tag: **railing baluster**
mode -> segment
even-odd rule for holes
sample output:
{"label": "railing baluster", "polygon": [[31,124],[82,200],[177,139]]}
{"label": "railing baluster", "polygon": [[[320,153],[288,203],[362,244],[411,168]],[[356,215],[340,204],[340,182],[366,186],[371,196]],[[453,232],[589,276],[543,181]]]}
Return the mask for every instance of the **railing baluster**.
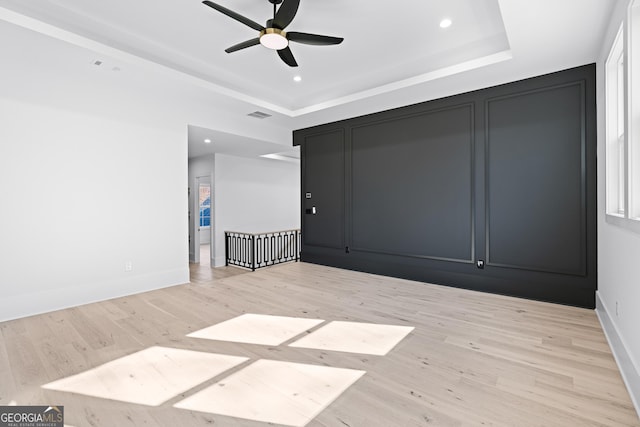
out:
{"label": "railing baluster", "polygon": [[255,239],[255,246],[256,262],[256,266],[260,266],[261,265],[264,258],[264,254],[260,249],[260,245],[262,238],[261,236],[257,236]]}
{"label": "railing baluster", "polygon": [[229,252],[229,245],[228,240],[229,236],[228,232],[225,232],[225,266],[228,266],[229,264],[229,259],[227,255]]}
{"label": "railing baluster", "polygon": [[255,244],[255,235],[252,235],[250,240],[251,244],[251,248],[252,262],[251,267],[252,265],[252,271],[255,271],[256,267],[256,263]]}

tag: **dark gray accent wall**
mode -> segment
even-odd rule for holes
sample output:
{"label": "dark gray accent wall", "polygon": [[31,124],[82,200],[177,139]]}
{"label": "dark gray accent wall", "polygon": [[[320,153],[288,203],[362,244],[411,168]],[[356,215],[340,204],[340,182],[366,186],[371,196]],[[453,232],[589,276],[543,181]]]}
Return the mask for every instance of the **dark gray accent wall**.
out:
{"label": "dark gray accent wall", "polygon": [[[472,207],[473,105],[467,104],[369,124],[353,128],[351,135],[352,214],[351,219],[352,234],[351,239],[352,249],[357,250],[422,258],[445,259],[472,262]],[[405,212],[400,218],[397,212]]]}
{"label": "dark gray accent wall", "polygon": [[590,65],[570,70],[294,132],[294,144],[301,145],[303,261],[485,291],[593,308],[596,286],[596,162],[595,65]]}
{"label": "dark gray accent wall", "polygon": [[582,183],[584,135],[583,129],[584,105],[583,99],[584,82],[548,87],[540,90],[487,100],[487,186],[488,206],[487,261],[488,265],[581,275],[585,274],[586,260],[585,241],[586,206]]}
{"label": "dark gray accent wall", "polygon": [[303,146],[304,169],[308,175],[305,180],[305,195],[308,191],[313,197],[309,199],[303,198],[305,202],[305,211],[316,209],[315,214],[303,215],[302,227],[308,231],[303,234],[303,246],[331,248],[342,250],[345,244],[344,235],[344,226],[345,222],[344,213],[344,134],[342,130],[307,136],[308,143]]}

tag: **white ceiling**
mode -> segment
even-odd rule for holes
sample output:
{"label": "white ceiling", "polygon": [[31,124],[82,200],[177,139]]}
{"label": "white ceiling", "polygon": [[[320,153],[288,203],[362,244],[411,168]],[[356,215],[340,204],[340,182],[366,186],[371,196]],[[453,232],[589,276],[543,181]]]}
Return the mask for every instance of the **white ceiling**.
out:
{"label": "white ceiling", "polygon": [[[236,113],[239,120],[246,120],[246,114],[258,110],[273,114],[263,123],[289,130],[436,98],[596,61],[604,28],[616,0],[405,0],[398,2],[363,0],[302,0],[297,16],[287,30],[344,37],[346,41],[336,46],[312,46],[292,43],[291,48],[301,67],[290,68],[281,61],[275,52],[256,46],[228,55],[223,49],[258,35],[254,30],[204,5],[198,0],[32,0],[0,0],[0,19],[16,24],[97,52],[126,59],[137,58],[196,83],[213,97],[230,99],[225,113]],[[216,0],[220,4],[262,24],[272,15],[272,5],[266,0]],[[202,148],[203,128],[194,123],[189,129],[191,155],[213,150],[213,144]],[[243,136],[214,128],[210,136],[230,146],[241,146]],[[244,138],[248,152],[255,153],[258,138]],[[440,29],[439,22],[445,17],[454,21],[449,29]],[[292,80],[296,74],[303,78],[298,84]],[[247,125],[261,127],[254,118]]]}
{"label": "white ceiling", "polygon": [[299,158],[299,151],[298,147],[284,147],[280,144],[272,143],[257,139],[240,136],[233,134],[191,125],[188,128],[189,137],[193,143],[190,147],[189,157],[194,157],[205,156],[213,152],[237,156],[251,157],[268,156],[274,160],[293,161]]}

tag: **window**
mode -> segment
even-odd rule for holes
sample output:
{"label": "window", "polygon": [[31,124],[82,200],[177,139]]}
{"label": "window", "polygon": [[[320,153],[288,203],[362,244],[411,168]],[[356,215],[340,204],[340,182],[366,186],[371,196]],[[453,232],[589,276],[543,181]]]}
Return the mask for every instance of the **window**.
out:
{"label": "window", "polygon": [[625,79],[624,27],[620,27],[606,64],[607,118],[606,182],[607,180],[606,197],[608,214],[623,217],[625,213],[626,164],[625,113],[626,88]]}
{"label": "window", "polygon": [[199,223],[200,227],[209,227],[211,218],[211,189],[209,184],[199,184]]}
{"label": "window", "polygon": [[606,205],[607,221],[640,232],[640,0],[633,0],[630,4],[626,18],[615,39],[606,63]]}
{"label": "window", "polygon": [[629,218],[635,220],[640,220],[640,0],[635,0],[631,5],[629,12],[629,56],[628,78],[630,90],[628,91],[630,102],[630,117],[628,145],[627,149],[628,163],[628,176]]}

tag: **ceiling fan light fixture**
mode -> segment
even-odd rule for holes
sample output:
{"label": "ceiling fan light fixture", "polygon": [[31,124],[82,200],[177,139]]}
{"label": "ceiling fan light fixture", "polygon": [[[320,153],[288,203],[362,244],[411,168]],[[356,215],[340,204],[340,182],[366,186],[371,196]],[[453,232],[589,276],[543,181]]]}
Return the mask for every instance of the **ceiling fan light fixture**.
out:
{"label": "ceiling fan light fixture", "polygon": [[286,36],[286,32],[282,30],[275,28],[266,28],[260,32],[260,43],[265,47],[269,49],[276,50],[280,50],[288,47],[289,42]]}
{"label": "ceiling fan light fixture", "polygon": [[289,42],[320,46],[336,45],[342,43],[343,38],[330,36],[292,31],[288,33],[284,31],[295,17],[301,0],[268,0],[273,6],[273,18],[268,19],[265,26],[260,24],[210,0],[204,0],[203,4],[259,32],[258,36],[226,48],[224,52],[231,53],[261,44],[271,50],[275,50],[282,61],[290,67],[298,67],[294,56],[289,47]]}

